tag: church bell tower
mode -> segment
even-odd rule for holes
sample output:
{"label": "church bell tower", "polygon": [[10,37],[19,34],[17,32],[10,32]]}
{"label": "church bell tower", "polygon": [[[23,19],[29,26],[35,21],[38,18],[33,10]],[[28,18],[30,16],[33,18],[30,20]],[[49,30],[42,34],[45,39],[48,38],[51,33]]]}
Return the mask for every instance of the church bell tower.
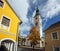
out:
{"label": "church bell tower", "polygon": [[[36,12],[36,13],[34,17],[34,26],[36,27],[40,34],[40,40],[42,37],[42,19],[39,12],[39,9],[37,7]],[[40,42],[40,47],[42,47],[41,40]]]}

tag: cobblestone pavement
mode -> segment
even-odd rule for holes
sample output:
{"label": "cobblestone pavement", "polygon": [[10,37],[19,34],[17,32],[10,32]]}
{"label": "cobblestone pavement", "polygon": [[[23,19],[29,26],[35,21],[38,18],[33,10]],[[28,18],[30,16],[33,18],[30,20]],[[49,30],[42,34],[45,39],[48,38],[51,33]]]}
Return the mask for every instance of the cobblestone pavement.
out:
{"label": "cobblestone pavement", "polygon": [[44,51],[40,49],[38,49],[26,48],[21,47],[19,48],[18,46],[18,51]]}

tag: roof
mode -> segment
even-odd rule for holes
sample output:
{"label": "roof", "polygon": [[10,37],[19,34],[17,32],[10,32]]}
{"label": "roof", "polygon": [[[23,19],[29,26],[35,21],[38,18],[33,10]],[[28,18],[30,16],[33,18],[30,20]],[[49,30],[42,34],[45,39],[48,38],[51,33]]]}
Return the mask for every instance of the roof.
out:
{"label": "roof", "polygon": [[39,8],[36,8],[36,12],[34,17],[37,17],[35,16],[40,15],[41,19],[43,19],[42,15],[40,13]]}
{"label": "roof", "polygon": [[21,21],[20,23],[21,25],[22,21],[19,17],[15,11],[12,7],[7,0],[5,0],[10,7],[13,11],[19,20]]}
{"label": "roof", "polygon": [[55,28],[56,27],[60,26],[60,21],[58,22],[57,22],[48,27],[45,31],[53,27]]}
{"label": "roof", "polygon": [[43,31],[46,31],[49,27],[50,29],[50,26],[54,25],[56,23],[60,22],[60,12],[59,14],[54,16],[54,17],[47,21],[45,27],[44,26]]}

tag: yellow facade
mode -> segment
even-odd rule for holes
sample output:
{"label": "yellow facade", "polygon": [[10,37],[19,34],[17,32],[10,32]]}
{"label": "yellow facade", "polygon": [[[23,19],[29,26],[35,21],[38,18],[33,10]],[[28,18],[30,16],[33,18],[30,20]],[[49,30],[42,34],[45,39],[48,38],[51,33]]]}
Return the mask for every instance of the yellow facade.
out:
{"label": "yellow facade", "polygon": [[[4,39],[4,38],[11,38],[14,39],[16,41],[16,36],[18,32],[17,31],[18,30],[19,24],[22,21],[18,19],[17,15],[14,12],[8,3],[7,3],[7,1],[4,0],[3,2],[4,2],[4,7],[3,8],[2,7],[0,7],[0,22],[1,22],[3,16],[5,16],[10,19],[10,25],[9,25],[9,28],[6,30],[3,29],[2,26],[0,28],[1,31],[0,31],[0,40]],[[9,30],[8,30],[9,29]]]}
{"label": "yellow facade", "polygon": [[[6,0],[2,0],[4,3],[3,7],[0,6],[0,44],[1,42],[2,41],[8,39],[12,40],[13,42],[17,42],[18,40],[17,41],[18,37],[17,38],[18,34],[19,25],[21,22],[21,21],[16,14],[12,8]],[[10,19],[10,22],[9,27],[5,29],[3,25],[1,24],[3,17],[4,16],[9,19]]]}
{"label": "yellow facade", "polygon": [[[55,51],[55,49],[54,47],[59,47],[60,49],[60,22],[59,22],[55,24],[54,24],[46,30],[45,31],[45,51]],[[53,32],[57,32],[57,35],[58,39],[54,39],[52,38],[52,34]],[[57,50],[59,48],[56,49]],[[59,49],[58,51],[60,51]]]}

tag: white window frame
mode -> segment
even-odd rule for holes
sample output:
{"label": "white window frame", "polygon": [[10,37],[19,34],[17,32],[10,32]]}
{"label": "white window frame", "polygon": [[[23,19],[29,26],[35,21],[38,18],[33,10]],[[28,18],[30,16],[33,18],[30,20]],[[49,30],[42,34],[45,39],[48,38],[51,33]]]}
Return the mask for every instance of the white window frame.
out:
{"label": "white window frame", "polygon": [[60,51],[60,46],[53,46],[53,51],[55,51],[55,47],[58,47],[59,49],[59,51]]}
{"label": "white window frame", "polygon": [[[4,8],[5,4],[6,3],[2,0],[4,3],[3,7],[1,8]],[[0,7],[1,7],[1,6],[0,5]]]}
{"label": "white window frame", "polygon": [[[10,29],[11,23],[11,18],[7,17],[8,16],[3,15],[1,19],[1,23],[0,22],[1,26],[3,25],[1,24],[2,22],[3,16],[4,16],[9,19],[10,19],[9,27],[8,27],[7,31],[11,30]],[[6,30],[5,28],[4,30]],[[4,26],[5,26],[5,25],[4,24]]]}
{"label": "white window frame", "polygon": [[[51,36],[52,40],[59,40],[58,31],[54,31],[56,32],[51,32]],[[54,33],[57,32],[57,39],[54,39],[52,34]]]}

